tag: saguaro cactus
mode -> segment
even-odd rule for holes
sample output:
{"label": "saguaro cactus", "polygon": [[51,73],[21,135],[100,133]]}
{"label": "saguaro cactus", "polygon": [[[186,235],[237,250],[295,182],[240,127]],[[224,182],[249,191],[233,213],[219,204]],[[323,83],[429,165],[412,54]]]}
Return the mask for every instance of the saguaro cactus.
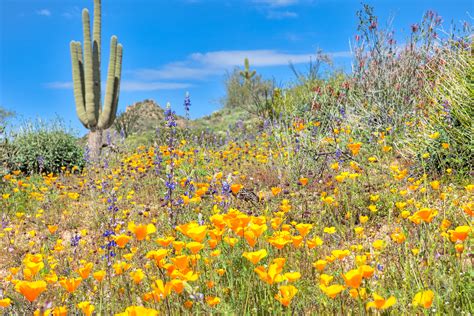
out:
{"label": "saguaro cactus", "polygon": [[254,70],[252,70],[251,72],[248,58],[245,58],[244,63],[244,70],[242,71],[240,71],[240,74],[244,79],[247,83],[248,82],[256,75],[256,71]]}
{"label": "saguaro cactus", "polygon": [[110,127],[115,119],[117,110],[120,84],[123,47],[118,43],[116,35],[111,37],[110,46],[110,53],[105,96],[103,106],[101,103],[101,78],[100,74],[101,56],[101,0],[94,0],[94,6],[93,37],[91,43],[90,19],[88,10],[84,8],[82,13],[84,45],[83,50],[80,42],[71,41],[70,45],[72,65],[72,69],[74,92],[77,114],[82,124],[90,130],[88,141],[91,159],[97,159],[100,155],[102,144],[102,131]]}

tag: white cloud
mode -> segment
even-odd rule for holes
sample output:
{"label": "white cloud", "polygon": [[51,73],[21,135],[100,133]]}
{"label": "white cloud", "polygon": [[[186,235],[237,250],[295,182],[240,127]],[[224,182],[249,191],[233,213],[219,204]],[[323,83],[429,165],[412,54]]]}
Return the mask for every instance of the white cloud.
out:
{"label": "white cloud", "polygon": [[197,80],[206,78],[213,75],[217,75],[223,72],[223,68],[209,67],[203,67],[199,65],[194,64],[189,61],[185,62],[179,62],[171,63],[167,64],[160,68],[155,69],[153,68],[141,69],[131,72],[141,78],[149,80],[160,79],[192,79]]}
{"label": "white cloud", "polygon": [[273,19],[278,20],[290,18],[297,18],[298,16],[299,15],[295,12],[289,11],[269,11],[267,15],[268,20],[269,19]]}
{"label": "white cloud", "polygon": [[64,11],[61,15],[64,17],[69,19],[74,18],[81,17],[81,11],[79,7],[77,6],[73,6],[75,7],[70,8],[66,11]]}
{"label": "white cloud", "polygon": [[[243,65],[244,59],[248,58],[252,67],[267,67],[288,65],[289,63],[298,64],[309,62],[311,58],[315,59],[315,53],[292,54],[269,49],[265,50],[246,50],[216,51],[204,53],[194,53],[188,56],[184,61],[180,61],[167,64],[159,68],[152,68],[133,70],[132,74],[143,80],[180,80],[184,79],[191,80],[202,80],[212,76],[221,75],[226,71],[234,67]],[[350,52],[341,52],[327,53],[332,57],[350,57]]]}
{"label": "white cloud", "polygon": [[55,81],[57,82],[53,82],[45,83],[44,86],[51,89],[72,89],[73,87],[73,86],[72,82],[63,82]]}
{"label": "white cloud", "polygon": [[[297,64],[307,63],[316,56],[316,52],[312,53],[302,53],[298,54],[282,52],[277,50],[266,49],[264,50],[243,50],[215,51],[203,53],[194,53],[190,55],[183,61],[178,61],[166,64],[158,68],[149,68],[133,70],[124,72],[128,78],[129,75],[132,79],[130,80],[122,80],[121,86],[121,90],[126,91],[149,91],[183,89],[188,88],[194,85],[188,82],[180,82],[181,80],[192,81],[196,81],[205,80],[211,77],[220,76],[234,67],[243,65],[245,57],[249,59],[252,68],[263,67],[286,66],[290,63]],[[50,89],[73,89],[73,82],[64,82],[58,81],[46,83],[44,86]],[[326,54],[333,58],[346,58],[351,56],[350,52],[346,51],[327,53]],[[101,83],[104,90],[105,88],[105,83]]]}
{"label": "white cloud", "polygon": [[190,56],[191,60],[214,67],[227,67],[231,66],[242,65],[245,58],[248,58],[254,67],[260,67],[286,65],[290,62],[297,63],[307,62],[313,54],[309,53],[305,54],[290,54],[269,49],[267,50],[245,50],[223,51],[219,51],[204,53],[195,53]]}
{"label": "white cloud", "polygon": [[[137,91],[145,91],[168,90],[183,89],[188,88],[193,85],[189,83],[163,82],[153,82],[133,81],[129,81],[125,80],[121,82],[121,90],[124,91],[134,92]],[[52,89],[73,89],[73,82],[57,82],[50,82],[43,85],[47,88]],[[103,81],[102,86],[105,90],[105,84]]]}
{"label": "white cloud", "polygon": [[298,0],[254,0],[255,3],[267,5],[274,7],[283,7],[297,4],[300,1]]}
{"label": "white cloud", "polygon": [[120,90],[133,92],[134,91],[145,91],[166,90],[170,90],[183,89],[188,88],[192,86],[192,84],[186,83],[162,82],[152,82],[130,81],[124,81],[121,85]]}
{"label": "white cloud", "polygon": [[50,10],[46,9],[42,9],[37,11],[36,10],[36,14],[42,16],[51,16],[51,14],[52,14]]}

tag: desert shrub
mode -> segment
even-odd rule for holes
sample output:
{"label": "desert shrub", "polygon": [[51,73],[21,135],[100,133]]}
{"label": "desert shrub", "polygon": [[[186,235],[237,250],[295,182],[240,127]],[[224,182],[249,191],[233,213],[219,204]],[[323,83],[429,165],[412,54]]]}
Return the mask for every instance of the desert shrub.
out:
{"label": "desert shrub", "polygon": [[222,103],[225,108],[236,109],[241,109],[257,117],[269,117],[274,115],[272,104],[274,99],[275,84],[272,80],[264,79],[261,75],[257,74],[247,80],[242,76],[239,68],[235,68],[234,70],[226,75],[225,82],[226,95],[222,102]]}
{"label": "desert shrub", "polygon": [[11,157],[14,156],[14,151],[8,138],[7,128],[8,120],[10,117],[14,116],[14,113],[0,107],[0,176],[6,174],[8,171],[8,162]]}
{"label": "desert shrub", "polygon": [[115,130],[126,138],[132,134],[135,130],[138,121],[140,117],[139,115],[139,111],[127,111],[123,112],[119,112],[114,122],[114,126]]}
{"label": "desert shrub", "polygon": [[424,66],[429,60],[432,54],[435,42],[439,35],[436,31],[441,22],[441,17],[431,11],[426,12],[421,24],[412,24],[411,33],[405,45],[399,46],[394,38],[394,33],[389,22],[386,28],[381,27],[378,20],[370,6],[364,5],[363,9],[357,13],[359,20],[358,34],[353,47],[354,60],[353,65],[353,91],[350,93],[353,115],[359,125],[366,130],[371,132],[389,129],[403,133],[407,133],[407,123],[412,122],[411,126],[416,125],[413,121],[422,116],[424,108],[418,107],[423,100],[423,96],[420,92],[424,86],[423,73]]}
{"label": "desert shrub", "polygon": [[75,166],[80,169],[84,166],[84,155],[82,147],[78,145],[78,140],[71,132],[66,130],[62,124],[58,122],[51,123],[40,122],[28,123],[15,135],[11,144],[16,153],[9,162],[10,168],[18,169],[26,173],[35,173],[48,172],[59,173],[64,168],[71,169]]}
{"label": "desert shrub", "polygon": [[291,83],[284,92],[284,98],[280,98],[278,101],[283,104],[277,107],[281,109],[281,112],[287,115],[301,117],[308,115],[306,114],[314,115],[316,111],[322,110],[320,106],[322,102],[325,103],[320,97],[324,92],[320,88],[325,82],[321,73],[323,66],[332,66],[332,61],[329,56],[325,54],[320,49],[316,54],[314,59],[310,60],[305,70],[298,69],[294,64],[290,63],[290,67],[295,76],[295,82]]}
{"label": "desert shrub", "polygon": [[419,138],[419,147],[415,148],[419,158],[423,159],[427,167],[442,172],[449,168],[454,169],[459,172],[468,172],[474,168],[474,141],[472,136],[474,132],[473,124],[474,110],[473,104],[474,94],[474,62],[472,54],[472,41],[469,45],[469,38],[461,38],[454,41],[450,40],[442,45],[437,54],[427,66],[433,75],[425,86],[425,93],[430,99],[429,112],[423,125],[422,133]]}

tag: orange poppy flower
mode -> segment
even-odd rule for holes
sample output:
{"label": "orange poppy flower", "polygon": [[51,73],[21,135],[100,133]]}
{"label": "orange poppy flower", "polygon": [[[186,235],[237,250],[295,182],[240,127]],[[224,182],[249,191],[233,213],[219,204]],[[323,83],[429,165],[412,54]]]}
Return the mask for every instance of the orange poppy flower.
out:
{"label": "orange poppy flower", "polygon": [[47,287],[47,283],[46,282],[41,280],[42,281],[19,281],[15,286],[15,290],[23,295],[28,301],[33,302],[41,293],[45,291]]}
{"label": "orange poppy flower", "polygon": [[341,292],[346,288],[343,286],[338,284],[332,285],[328,287],[322,284],[319,285],[319,286],[322,292],[332,299],[333,299]]}
{"label": "orange poppy flower", "polygon": [[432,220],[438,213],[436,210],[428,208],[424,208],[416,212],[411,216],[407,218],[418,225],[419,224],[423,221],[423,222],[430,223]]}
{"label": "orange poppy flower", "polygon": [[0,299],[0,307],[5,308],[9,307],[11,304],[11,299],[9,298],[3,298],[5,299]]}
{"label": "orange poppy flower", "polygon": [[356,143],[352,143],[347,145],[348,148],[350,149],[353,156],[357,156],[360,150],[362,143],[358,142]]}
{"label": "orange poppy flower", "polygon": [[262,249],[254,252],[244,252],[242,256],[248,260],[255,265],[256,264],[261,260],[267,256],[267,254],[268,254],[266,249]]}
{"label": "orange poppy flower", "polygon": [[237,194],[243,187],[243,185],[241,184],[235,184],[231,185],[231,190],[233,194]]}
{"label": "orange poppy flower", "polygon": [[434,292],[430,290],[426,290],[428,291],[421,291],[416,294],[414,298],[412,303],[414,307],[421,306],[427,309],[430,308],[433,302],[434,294]]}
{"label": "orange poppy flower", "polygon": [[327,261],[326,260],[322,260],[320,259],[313,263],[313,266],[319,271],[323,271],[327,264]]}
{"label": "orange poppy flower", "polygon": [[282,188],[278,187],[272,187],[271,189],[273,196],[277,196],[282,190]]}
{"label": "orange poppy flower", "polygon": [[343,273],[343,277],[347,286],[354,288],[358,288],[360,285],[362,281],[363,273],[357,269],[353,269],[355,270],[351,270],[344,274]]}
{"label": "orange poppy flower", "polygon": [[375,308],[378,310],[383,310],[388,308],[392,306],[396,303],[396,298],[393,296],[391,296],[387,299],[385,299],[376,293],[373,293],[373,295],[374,301],[367,303],[366,308],[367,310],[371,308]]}
{"label": "orange poppy flower", "polygon": [[275,295],[275,299],[277,299],[282,305],[286,307],[289,306],[292,300],[298,291],[297,288],[292,285],[284,285],[279,287],[279,293]]}
{"label": "orange poppy flower", "polygon": [[450,238],[452,242],[461,241],[467,240],[466,239],[471,231],[471,228],[468,226],[458,226],[453,230],[449,230],[448,233],[450,233]]}
{"label": "orange poppy flower", "polygon": [[307,185],[309,180],[308,179],[308,178],[303,177],[299,179],[299,183],[303,186],[306,186]]}
{"label": "orange poppy flower", "polygon": [[149,235],[156,232],[156,228],[154,224],[142,225],[135,225],[133,221],[128,224],[128,230],[134,233],[138,241],[142,241],[143,240]]}
{"label": "orange poppy flower", "polygon": [[308,224],[300,223],[295,226],[295,227],[298,231],[301,236],[304,237],[310,232],[313,227],[313,225],[312,224]]}
{"label": "orange poppy flower", "polygon": [[191,242],[187,244],[186,243],[186,248],[188,248],[193,254],[197,254],[200,250],[204,248],[204,245],[202,243],[198,242]]}
{"label": "orange poppy flower", "polygon": [[127,243],[131,240],[131,237],[127,235],[123,234],[119,235],[116,235],[114,239],[117,244],[120,248],[124,248]]}
{"label": "orange poppy flower", "polygon": [[78,304],[77,303],[77,307],[81,309],[81,310],[84,314],[84,315],[88,316],[92,315],[93,311],[95,310],[95,306],[93,305],[88,301],[84,301]]}
{"label": "orange poppy flower", "polygon": [[218,304],[219,304],[221,300],[219,299],[221,298],[211,296],[210,297],[206,297],[206,302],[209,306],[213,307]]}
{"label": "orange poppy flower", "polygon": [[72,278],[68,279],[63,279],[59,281],[60,285],[65,288],[68,293],[73,293],[81,283],[82,282],[82,278]]}
{"label": "orange poppy flower", "polygon": [[104,278],[106,274],[107,273],[103,270],[99,270],[101,271],[94,272],[93,275],[94,279],[95,279],[99,282],[101,282]]}

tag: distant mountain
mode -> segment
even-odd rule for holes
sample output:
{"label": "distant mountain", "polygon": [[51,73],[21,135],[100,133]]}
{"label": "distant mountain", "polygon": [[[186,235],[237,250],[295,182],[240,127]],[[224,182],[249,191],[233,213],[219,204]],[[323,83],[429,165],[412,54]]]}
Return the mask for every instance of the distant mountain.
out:
{"label": "distant mountain", "polygon": [[[145,100],[137,102],[127,107],[124,113],[131,116],[135,116],[138,118],[136,122],[130,132],[131,134],[147,132],[148,131],[153,131],[164,126],[164,109],[153,100],[145,99]],[[181,116],[177,116],[176,121],[179,127],[184,127],[186,119]]]}
{"label": "distant mountain", "polygon": [[[152,99],[146,99],[135,103],[126,107],[125,111],[117,114],[117,118],[113,125],[109,129],[104,131],[103,141],[105,145],[110,140],[113,144],[121,138],[119,130],[115,125],[121,116],[126,116],[134,122],[128,128],[128,134],[127,143],[130,143],[134,147],[144,144],[152,143],[156,138],[156,133],[157,129],[162,130],[165,126],[164,109]],[[209,115],[193,120],[188,120],[182,116],[176,115],[176,122],[179,129],[187,128],[193,135],[199,135],[203,132],[211,132],[224,137],[229,129],[235,132],[245,134],[256,129],[259,124],[259,120],[251,117],[245,110],[235,109],[223,108]],[[88,133],[80,140],[85,145]]]}
{"label": "distant mountain", "polygon": [[[176,117],[176,121],[179,128],[187,128],[195,130],[209,130],[215,132],[226,132],[229,128],[232,129],[237,125],[247,125],[246,123],[253,121],[248,113],[242,110],[223,108],[209,115],[193,120],[187,120],[183,117],[178,115]],[[146,99],[135,103],[127,107],[125,111],[127,115],[138,117],[137,122],[130,132],[130,134],[139,134],[153,131],[164,126],[164,109],[154,101],[149,99]]]}

